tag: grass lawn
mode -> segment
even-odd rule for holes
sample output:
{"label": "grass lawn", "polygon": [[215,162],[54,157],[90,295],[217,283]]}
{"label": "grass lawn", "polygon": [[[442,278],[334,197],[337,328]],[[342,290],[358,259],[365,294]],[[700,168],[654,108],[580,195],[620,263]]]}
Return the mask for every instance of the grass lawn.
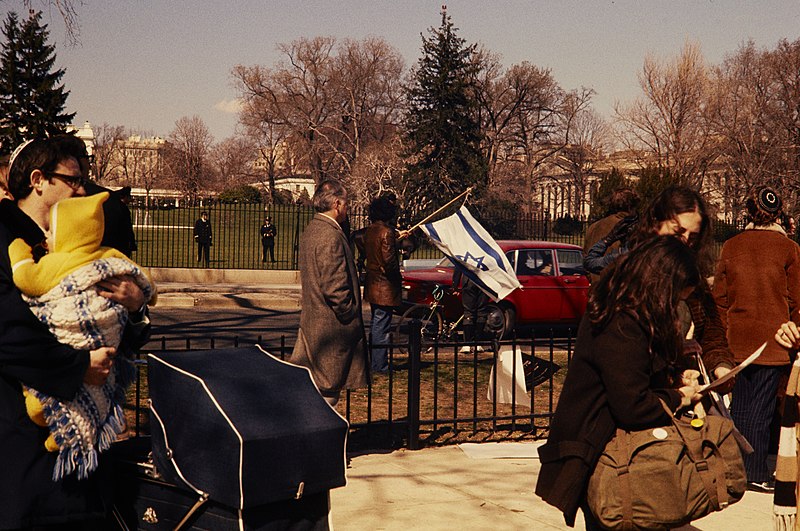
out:
{"label": "grass lawn", "polygon": [[[197,248],[193,236],[194,223],[200,216],[200,211],[208,211],[212,226],[213,242],[210,252],[210,267],[215,268],[256,269],[265,268],[296,269],[295,240],[313,216],[312,209],[289,206],[270,206],[266,208],[259,204],[233,205],[222,204],[209,207],[194,207],[159,210],[139,208],[131,209],[138,248],[133,257],[141,266],[162,267],[197,267]],[[275,241],[275,258],[279,262],[262,264],[260,231],[265,215],[270,215],[278,231]]]}
{"label": "grass lawn", "polygon": [[[421,355],[420,390],[420,441],[425,445],[449,444],[458,442],[532,439],[544,437],[566,373],[569,351],[563,348],[550,349],[548,345],[536,342],[535,358],[530,357],[531,345],[521,345],[524,360],[533,360],[542,370],[529,376],[528,385],[534,389],[523,397],[525,405],[495,404],[486,397],[493,361],[492,352],[458,353],[455,345],[425,352]],[[351,423],[350,447],[397,447],[407,445],[408,385],[408,357],[395,350],[392,356],[393,372],[374,376],[370,387],[344,393],[336,409]],[[141,366],[138,404],[140,433],[149,433],[149,420],[147,410],[147,366]],[[129,432],[134,433],[136,425],[136,386],[131,387],[125,409]]]}

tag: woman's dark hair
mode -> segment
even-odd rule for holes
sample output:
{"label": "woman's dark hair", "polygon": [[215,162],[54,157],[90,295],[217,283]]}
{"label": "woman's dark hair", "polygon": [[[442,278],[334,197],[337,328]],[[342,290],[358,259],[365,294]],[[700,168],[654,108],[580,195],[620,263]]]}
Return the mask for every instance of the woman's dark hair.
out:
{"label": "woman's dark hair", "polygon": [[52,141],[45,139],[34,139],[22,148],[13,159],[9,168],[8,185],[9,191],[15,200],[25,199],[32,191],[30,176],[32,172],[37,169],[46,174],[55,170],[59,163],[72,156],[63,152]]}
{"label": "woman's dark hair", "polygon": [[594,333],[598,333],[606,328],[613,317],[621,312],[628,312],[645,328],[650,338],[650,351],[662,356],[669,362],[675,362],[682,351],[682,332],[678,309],[678,304],[684,291],[688,288],[695,288],[702,282],[694,251],[675,236],[659,236],[645,241],[621,258],[606,271],[590,292],[587,311]]}
{"label": "woman's dark hair", "polygon": [[370,220],[388,222],[394,218],[396,214],[396,203],[388,196],[379,196],[370,202],[368,210],[368,216]]}
{"label": "woman's dark hair", "polygon": [[705,277],[712,274],[714,260],[711,247],[709,243],[711,238],[711,226],[705,203],[700,194],[688,187],[674,185],[666,188],[652,200],[648,206],[640,215],[638,226],[629,239],[629,248],[632,248],[656,235],[662,223],[676,219],[678,215],[697,211],[701,217],[701,226],[698,235],[689,240],[688,245],[697,252],[699,266]]}

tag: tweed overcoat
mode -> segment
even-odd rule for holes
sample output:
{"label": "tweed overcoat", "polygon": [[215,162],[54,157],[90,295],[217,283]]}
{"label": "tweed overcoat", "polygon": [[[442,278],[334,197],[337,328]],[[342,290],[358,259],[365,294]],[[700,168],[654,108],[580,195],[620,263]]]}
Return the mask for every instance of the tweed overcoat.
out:
{"label": "tweed overcoat", "polygon": [[366,255],[366,278],[364,294],[365,300],[374,305],[398,307],[401,303],[401,291],[402,279],[398,255],[396,233],[394,229],[382,221],[375,221],[367,228],[364,238],[364,244]]}
{"label": "tweed overcoat", "polygon": [[333,219],[318,213],[311,221],[300,238],[299,251],[299,264],[302,289],[300,327],[297,340],[290,361],[309,368],[316,384],[324,396],[334,396],[342,389],[365,387],[368,383],[368,361],[362,313],[361,297],[354,260],[346,237],[340,226]]}

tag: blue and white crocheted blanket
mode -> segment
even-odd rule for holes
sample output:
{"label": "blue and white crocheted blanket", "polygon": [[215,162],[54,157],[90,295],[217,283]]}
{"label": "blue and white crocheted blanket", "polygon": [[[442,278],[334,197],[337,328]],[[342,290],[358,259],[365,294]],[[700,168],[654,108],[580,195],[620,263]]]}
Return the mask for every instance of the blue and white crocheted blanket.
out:
{"label": "blue and white crocheted blanket", "polygon": [[[33,312],[50,330],[60,342],[82,350],[92,350],[101,347],[119,347],[123,331],[128,319],[127,310],[121,305],[97,294],[95,286],[99,281],[120,275],[131,275],[144,292],[146,300],[150,300],[154,289],[143,271],[133,262],[119,258],[106,258],[93,261],[70,274],[51,290],[39,297],[23,296]],[[57,480],[74,473],[82,480],[97,467],[99,453],[107,450],[125,428],[125,421],[122,406],[125,399],[125,392],[135,373],[132,361],[122,355],[115,359],[113,368],[105,384],[101,386],[83,384],[72,401],[63,402],[33,389],[27,388],[43,405],[45,419],[59,449],[52,479]]]}

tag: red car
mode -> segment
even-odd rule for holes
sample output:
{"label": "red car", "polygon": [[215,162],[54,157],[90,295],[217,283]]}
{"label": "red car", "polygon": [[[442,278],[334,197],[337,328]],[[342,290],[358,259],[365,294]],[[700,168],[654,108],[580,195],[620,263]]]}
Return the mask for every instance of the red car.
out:
{"label": "red car", "polygon": [[[583,268],[583,255],[581,247],[569,244],[543,241],[514,240],[497,242],[514,268],[521,286],[498,303],[492,303],[493,311],[501,310],[504,322],[502,335],[507,336],[516,325],[544,324],[549,325],[573,325],[578,323],[585,310],[588,294],[589,280]],[[454,268],[449,259],[445,258],[434,267],[408,271],[403,273],[403,303],[406,310],[416,304],[430,305],[434,300],[434,290],[436,285],[451,288]],[[452,323],[458,320],[462,312],[460,295],[452,295],[452,289],[446,289],[440,302],[444,321]]]}

